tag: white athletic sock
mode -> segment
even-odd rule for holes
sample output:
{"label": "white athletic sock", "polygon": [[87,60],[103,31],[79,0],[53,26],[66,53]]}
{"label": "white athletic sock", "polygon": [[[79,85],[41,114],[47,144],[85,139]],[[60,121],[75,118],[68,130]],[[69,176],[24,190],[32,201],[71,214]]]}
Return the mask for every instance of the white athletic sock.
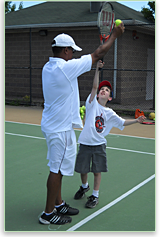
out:
{"label": "white athletic sock", "polygon": [[65,204],[64,200],[62,203],[63,204],[57,205],[55,205],[55,208],[57,208]]}
{"label": "white athletic sock", "polygon": [[54,210],[50,213],[43,212],[47,215],[47,216],[52,214],[54,211]]}
{"label": "white athletic sock", "polygon": [[84,184],[82,182],[82,187],[85,188],[89,187],[88,186],[88,182]]}
{"label": "white athletic sock", "polygon": [[98,198],[99,196],[99,190],[93,190],[93,191],[92,195]]}

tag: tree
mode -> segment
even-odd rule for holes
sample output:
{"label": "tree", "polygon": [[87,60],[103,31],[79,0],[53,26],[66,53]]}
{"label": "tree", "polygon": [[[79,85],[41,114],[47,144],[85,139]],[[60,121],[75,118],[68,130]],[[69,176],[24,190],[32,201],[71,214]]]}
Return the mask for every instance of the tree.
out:
{"label": "tree", "polygon": [[15,11],[16,7],[16,4],[13,4],[11,7],[11,3],[13,2],[9,1],[6,1],[5,4],[5,13],[6,13],[10,12]]}
{"label": "tree", "polygon": [[[5,13],[7,13],[15,11],[16,7],[16,4],[13,4],[11,7],[11,3],[13,2],[9,1],[6,1],[5,4]],[[23,2],[20,2],[18,10],[24,9],[23,8]]]}
{"label": "tree", "polygon": [[18,10],[24,9],[23,8],[23,2],[20,2]]}
{"label": "tree", "polygon": [[151,21],[154,22],[155,22],[155,1],[151,2],[148,2],[149,8],[142,8],[142,10],[141,11],[146,19]]}

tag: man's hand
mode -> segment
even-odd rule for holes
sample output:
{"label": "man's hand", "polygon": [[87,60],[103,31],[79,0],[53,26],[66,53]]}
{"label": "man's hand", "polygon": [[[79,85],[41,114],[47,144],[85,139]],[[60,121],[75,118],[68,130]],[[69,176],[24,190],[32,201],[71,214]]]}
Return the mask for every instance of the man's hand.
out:
{"label": "man's hand", "polygon": [[137,122],[142,123],[143,123],[143,122],[146,118],[146,117],[142,115],[143,116],[139,116],[137,119]]}
{"label": "man's hand", "polygon": [[96,62],[104,57],[107,53],[113,44],[116,38],[122,35],[124,31],[125,28],[123,22],[118,26],[116,27],[114,22],[114,25],[113,31],[112,33],[108,40],[102,45],[101,45],[91,54],[92,60],[92,65]]}
{"label": "man's hand", "polygon": [[115,23],[114,22],[114,26],[112,34],[113,37],[117,38],[123,34],[125,29],[123,22],[118,26],[116,27]]}

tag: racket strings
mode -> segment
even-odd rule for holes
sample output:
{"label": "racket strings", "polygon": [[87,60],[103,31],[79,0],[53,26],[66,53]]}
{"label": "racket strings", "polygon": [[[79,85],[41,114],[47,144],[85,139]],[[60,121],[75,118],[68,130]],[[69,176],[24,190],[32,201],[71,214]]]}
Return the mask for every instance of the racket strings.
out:
{"label": "racket strings", "polygon": [[99,13],[98,20],[97,22],[99,27],[100,33],[101,37],[100,35],[100,40],[104,42],[108,39],[110,34],[111,34],[113,28],[114,22],[114,13],[113,8],[110,3],[105,3],[101,9]]}

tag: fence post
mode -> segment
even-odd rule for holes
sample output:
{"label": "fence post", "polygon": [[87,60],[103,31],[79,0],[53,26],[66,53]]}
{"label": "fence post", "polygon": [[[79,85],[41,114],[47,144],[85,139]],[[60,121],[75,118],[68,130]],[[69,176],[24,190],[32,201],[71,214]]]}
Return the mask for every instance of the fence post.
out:
{"label": "fence post", "polygon": [[31,27],[30,29],[30,46],[29,44],[30,50],[30,107],[32,103],[32,66],[31,55],[32,57],[31,52]]}

